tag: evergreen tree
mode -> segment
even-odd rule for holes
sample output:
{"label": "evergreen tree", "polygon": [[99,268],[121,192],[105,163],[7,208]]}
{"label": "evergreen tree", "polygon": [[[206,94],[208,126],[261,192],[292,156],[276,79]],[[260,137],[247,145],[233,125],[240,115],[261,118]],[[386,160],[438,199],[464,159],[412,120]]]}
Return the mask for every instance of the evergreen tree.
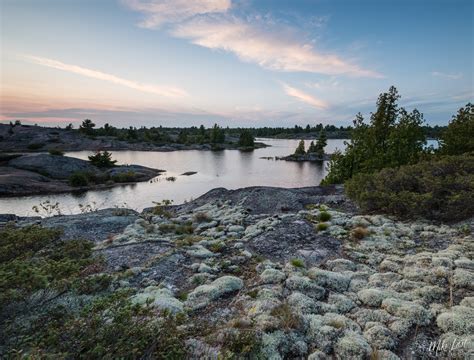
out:
{"label": "evergreen tree", "polygon": [[442,154],[453,155],[457,155],[469,152],[474,152],[474,104],[468,103],[466,106],[459,109],[457,115],[454,115],[448,126],[441,134],[441,144],[440,151]]}
{"label": "evergreen tree", "polygon": [[254,137],[251,131],[246,129],[244,129],[240,134],[238,145],[241,147],[254,147]]}
{"label": "evergreen tree", "polygon": [[188,141],[188,135],[186,129],[184,129],[180,131],[177,139],[177,142],[181,144],[186,144]]}
{"label": "evergreen tree", "polygon": [[343,182],[358,173],[370,173],[386,167],[394,167],[417,162],[424,152],[423,147],[425,143],[425,137],[423,127],[423,115],[416,109],[409,113],[403,108],[399,109],[397,103],[399,96],[396,88],[392,86],[387,93],[381,94],[378,99],[376,112],[372,113],[369,124],[365,124],[361,113],[357,114],[351,134],[351,141],[347,143],[345,152],[334,154],[329,164],[329,173],[322,183],[326,184]]}
{"label": "evergreen tree", "polygon": [[315,141],[311,141],[307,152],[308,154],[311,153],[316,153],[316,146],[314,142]]}
{"label": "evergreen tree", "polygon": [[304,140],[300,140],[300,141],[294,153],[296,155],[302,155],[306,154],[305,147],[305,145]]}
{"label": "evergreen tree", "polygon": [[327,138],[326,133],[324,129],[323,128],[320,132],[318,140],[315,146],[315,151],[313,152],[317,153],[318,157],[322,158],[324,155],[324,148],[326,147],[327,143]]}
{"label": "evergreen tree", "polygon": [[79,129],[81,132],[87,135],[93,135],[94,131],[94,127],[97,126],[89,119],[85,119],[80,126]]}
{"label": "evergreen tree", "polygon": [[213,129],[212,127],[210,138],[210,142],[213,144],[220,144],[225,142],[225,134],[223,130],[216,124],[214,124]]}

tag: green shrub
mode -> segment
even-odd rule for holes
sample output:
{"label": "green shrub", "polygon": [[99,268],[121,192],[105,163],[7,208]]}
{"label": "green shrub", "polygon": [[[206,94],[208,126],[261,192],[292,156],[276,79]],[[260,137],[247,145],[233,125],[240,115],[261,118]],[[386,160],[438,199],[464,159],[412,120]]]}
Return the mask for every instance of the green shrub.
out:
{"label": "green shrub", "polygon": [[324,222],[321,222],[316,225],[316,230],[319,231],[323,231],[327,230],[329,226],[328,224]]}
{"label": "green shrub", "polygon": [[92,243],[78,240],[64,241],[59,240],[60,232],[56,230],[47,229],[36,226],[31,226],[17,229],[9,226],[0,231],[0,307],[25,298],[37,291],[47,287],[52,289],[63,290],[68,287],[74,278],[78,277],[83,269],[95,262],[92,258]]}
{"label": "green shrub", "polygon": [[346,182],[345,188],[348,196],[359,204],[364,211],[373,212],[383,212],[395,215],[401,218],[423,218],[442,221],[456,221],[474,216],[474,156],[467,154],[460,156],[448,156],[412,165],[402,166],[397,169],[385,169],[375,174],[360,174]]}
{"label": "green shrub", "polygon": [[112,180],[117,183],[121,183],[134,182],[136,177],[136,176],[135,172],[131,171],[127,171],[126,173],[119,173],[112,176]]}
{"label": "green shrub", "polygon": [[327,211],[322,211],[319,215],[319,220],[323,222],[329,221],[331,218],[331,217],[330,213],[326,212]]}
{"label": "green shrub", "polygon": [[458,113],[453,117],[448,126],[442,133],[441,135],[439,152],[446,155],[458,155],[470,152],[474,152],[474,104],[469,103],[464,107],[459,109]]}
{"label": "green shrub", "polygon": [[293,265],[295,267],[301,268],[305,267],[304,261],[300,259],[296,258],[294,258],[290,260],[291,265]]}
{"label": "green shrub", "polygon": [[74,187],[78,187],[87,186],[89,183],[89,177],[87,173],[81,172],[74,172],[69,178],[69,184]]}
{"label": "green shrub", "polygon": [[189,234],[193,234],[194,230],[193,226],[190,224],[182,224],[184,225],[179,225],[175,227],[175,234],[180,235]]}
{"label": "green shrub", "polygon": [[114,167],[117,161],[116,160],[112,160],[112,154],[107,151],[99,151],[95,153],[95,154],[88,157],[91,164],[100,168],[107,168]]}
{"label": "green shrub", "polygon": [[159,317],[150,307],[133,304],[130,299],[133,291],[120,289],[107,294],[112,279],[109,274],[99,273],[104,267],[100,258],[93,256],[91,242],[79,240],[60,240],[60,231],[34,226],[19,228],[8,226],[0,230],[0,322],[0,357],[11,358],[52,359],[56,358],[73,359],[84,359],[119,358],[128,359],[143,358],[172,359],[185,358],[184,334],[179,327],[183,322],[183,318],[163,314]]}
{"label": "green shrub", "polygon": [[32,143],[27,146],[27,148],[30,150],[37,150],[42,148],[46,144],[42,143]]}
{"label": "green shrub", "polygon": [[53,149],[49,149],[48,151],[50,155],[58,156],[62,156],[64,155],[64,151],[60,150],[62,149],[56,148],[51,148]]}

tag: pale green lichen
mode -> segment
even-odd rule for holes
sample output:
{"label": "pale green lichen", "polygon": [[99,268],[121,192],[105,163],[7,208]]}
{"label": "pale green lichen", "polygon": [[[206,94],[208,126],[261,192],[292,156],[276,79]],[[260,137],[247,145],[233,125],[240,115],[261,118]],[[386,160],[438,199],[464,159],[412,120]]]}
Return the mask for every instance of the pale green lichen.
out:
{"label": "pale green lichen", "polygon": [[469,335],[474,333],[474,309],[470,307],[462,306],[454,306],[448,311],[441,313],[437,318],[437,325],[445,332],[452,332],[458,335]]}
{"label": "pale green lichen", "polygon": [[243,281],[237,277],[231,276],[224,276],[215,280],[210,284],[203,285],[199,286],[192,291],[188,296],[186,303],[186,305],[193,309],[198,309],[206,306],[212,301],[217,299],[226,294],[234,292],[241,289],[243,286]]}
{"label": "pale green lichen", "polygon": [[372,326],[364,332],[364,336],[367,340],[371,346],[377,349],[392,349],[396,346],[396,342],[395,337],[391,331],[388,328],[381,324],[376,325]]}
{"label": "pale green lichen", "polygon": [[183,311],[183,304],[177,299],[173,297],[173,293],[168,289],[164,288],[159,288],[155,286],[149,286],[141,292],[134,295],[131,299],[133,303],[143,305],[149,305],[156,308],[160,310],[168,311],[174,314],[178,313]]}
{"label": "pale green lichen", "polygon": [[283,281],[286,277],[285,273],[279,270],[275,269],[265,269],[260,276],[261,282],[264,284],[270,284],[279,283]]}
{"label": "pale green lichen", "polygon": [[286,280],[285,285],[287,288],[293,291],[298,291],[316,299],[321,299],[325,294],[325,290],[314,282],[309,278],[305,276],[293,275]]}
{"label": "pale green lichen", "polygon": [[360,334],[356,332],[352,331],[347,331],[337,342],[334,349],[335,353],[337,359],[346,360],[348,359],[353,360],[363,360],[367,358],[371,353],[372,349],[365,338]]}
{"label": "pale green lichen", "polygon": [[324,270],[315,267],[308,270],[308,275],[317,285],[328,288],[335,291],[342,292],[346,291],[349,285],[351,280],[350,276],[341,273]]}
{"label": "pale green lichen", "polygon": [[426,325],[431,321],[432,316],[429,310],[425,309],[422,305],[412,302],[394,298],[387,298],[382,301],[382,307],[390,313],[396,316],[406,319],[410,320],[413,324],[420,325]]}

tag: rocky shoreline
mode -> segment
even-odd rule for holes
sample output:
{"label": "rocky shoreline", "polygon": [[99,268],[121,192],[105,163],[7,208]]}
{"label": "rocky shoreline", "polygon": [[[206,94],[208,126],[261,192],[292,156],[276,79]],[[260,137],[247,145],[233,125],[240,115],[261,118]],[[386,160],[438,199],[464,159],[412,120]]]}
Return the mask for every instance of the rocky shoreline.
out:
{"label": "rocky shoreline", "polygon": [[[84,160],[65,156],[42,154],[4,154],[0,156],[0,197],[8,197],[71,192],[78,192],[108,188],[120,185],[131,184],[142,181],[148,181],[166,171],[137,165],[128,165],[116,166],[106,169],[99,168]],[[72,178],[79,175],[85,183],[72,183]]]}
{"label": "rocky shoreline", "polygon": [[147,142],[133,142],[121,140],[111,136],[97,136],[93,137],[84,135],[75,130],[67,130],[59,128],[54,128],[26,125],[19,125],[14,127],[12,134],[8,133],[11,127],[6,124],[0,124],[0,153],[3,152],[44,152],[53,149],[60,149],[63,151],[101,151],[106,150],[113,151],[123,150],[168,152],[172,151],[189,150],[217,151],[218,150],[240,150],[247,151],[270,146],[260,142],[255,142],[254,146],[250,148],[246,147],[239,147],[235,138],[233,143],[213,144],[181,144],[177,143],[155,144]]}
{"label": "rocky shoreline", "polygon": [[[355,206],[345,197],[341,186],[291,189],[255,187],[235,190],[215,189],[191,202],[175,206],[159,206],[140,213],[125,209],[111,209],[75,215],[46,218],[17,218],[13,215],[0,217],[0,224],[13,221],[22,226],[34,223],[63,229],[65,240],[80,237],[94,241],[96,254],[105,257],[107,274],[120,274],[110,289],[128,288],[134,290],[133,301],[138,304],[150,303],[156,310],[186,316],[186,348],[189,358],[218,359],[224,340],[230,333],[247,342],[245,334],[251,333],[263,358],[354,359],[463,359],[472,351],[474,336],[474,240],[472,234],[474,219],[458,224],[445,225],[420,221],[404,222],[381,215],[360,214]],[[463,343],[463,346],[431,347],[438,341]]]}

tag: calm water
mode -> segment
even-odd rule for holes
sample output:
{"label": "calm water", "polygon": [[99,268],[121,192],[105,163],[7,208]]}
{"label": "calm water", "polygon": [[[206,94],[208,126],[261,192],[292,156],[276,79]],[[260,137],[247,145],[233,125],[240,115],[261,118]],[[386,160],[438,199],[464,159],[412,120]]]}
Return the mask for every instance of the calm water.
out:
{"label": "calm water", "polygon": [[[99,191],[91,191],[80,194],[64,194],[0,199],[0,213],[14,213],[18,215],[35,215],[31,207],[44,201],[59,202],[63,214],[80,213],[79,205],[91,204],[97,209],[118,206],[125,206],[139,211],[146,207],[153,206],[153,201],[172,200],[177,204],[197,197],[216,187],[223,187],[233,189],[250,186],[274,186],[287,188],[318,185],[326,173],[326,164],[321,164],[306,162],[301,163],[261,159],[261,157],[285,156],[293,152],[299,140],[259,139],[272,146],[250,152],[242,152],[234,150],[227,150],[218,152],[204,151],[147,152],[135,151],[113,151],[113,157],[120,164],[137,164],[167,170],[163,174],[151,181]],[[342,150],[344,146],[344,140],[328,140],[327,152],[332,153],[336,148]],[[92,152],[86,151],[66,153],[70,156],[85,159]],[[185,171],[197,171],[197,174],[190,176],[180,176]],[[175,175],[177,181],[171,182],[164,179]],[[310,145],[308,140],[306,146]]]}

